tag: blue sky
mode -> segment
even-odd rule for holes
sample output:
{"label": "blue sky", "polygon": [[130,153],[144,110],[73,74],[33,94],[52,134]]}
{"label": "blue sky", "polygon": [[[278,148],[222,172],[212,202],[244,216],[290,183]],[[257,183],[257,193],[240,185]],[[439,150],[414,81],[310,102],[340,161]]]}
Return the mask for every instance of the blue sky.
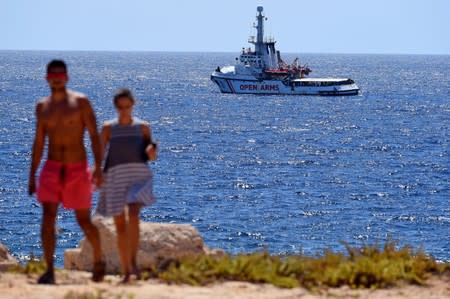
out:
{"label": "blue sky", "polygon": [[120,51],[183,51],[206,52],[237,52],[243,47],[248,47],[247,38],[255,32],[252,27],[258,5],[264,6],[264,14],[268,17],[266,33],[274,37],[280,50],[286,53],[347,53],[420,54],[450,54],[450,0],[281,0],[188,0],[172,0],[0,0],[0,50],[97,50]]}

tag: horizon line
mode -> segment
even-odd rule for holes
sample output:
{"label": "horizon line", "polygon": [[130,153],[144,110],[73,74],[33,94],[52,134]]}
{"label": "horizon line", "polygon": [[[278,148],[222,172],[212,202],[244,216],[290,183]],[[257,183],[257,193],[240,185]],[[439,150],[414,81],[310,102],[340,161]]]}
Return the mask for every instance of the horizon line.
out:
{"label": "horizon line", "polygon": [[[212,51],[190,50],[180,51],[182,50],[91,50],[84,50],[76,49],[78,50],[58,49],[59,50],[53,49],[0,49],[0,52],[15,52],[13,51],[22,52],[97,52],[120,53],[185,53],[193,53],[226,54],[235,54],[240,52],[234,51]],[[324,52],[283,52],[283,54],[306,54],[329,55],[397,55],[438,56],[450,56],[450,53],[411,53],[389,52]]]}

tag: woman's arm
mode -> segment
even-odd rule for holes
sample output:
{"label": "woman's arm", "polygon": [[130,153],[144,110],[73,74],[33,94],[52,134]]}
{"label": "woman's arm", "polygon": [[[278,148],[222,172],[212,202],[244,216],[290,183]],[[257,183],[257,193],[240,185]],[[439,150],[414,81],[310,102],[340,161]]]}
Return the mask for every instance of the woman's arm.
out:
{"label": "woman's arm", "polygon": [[100,146],[101,152],[103,157],[106,157],[106,153],[105,152],[110,140],[111,136],[111,127],[109,123],[104,123],[100,134]]}
{"label": "woman's arm", "polygon": [[151,130],[151,129],[147,124],[143,124],[141,127],[143,135],[145,147],[145,151],[149,159],[153,161],[157,159],[157,144],[152,141]]}

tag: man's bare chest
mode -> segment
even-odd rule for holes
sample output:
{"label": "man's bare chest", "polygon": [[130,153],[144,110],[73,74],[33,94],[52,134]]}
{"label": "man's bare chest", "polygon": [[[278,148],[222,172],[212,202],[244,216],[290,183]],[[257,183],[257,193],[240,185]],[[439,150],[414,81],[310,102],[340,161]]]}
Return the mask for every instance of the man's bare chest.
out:
{"label": "man's bare chest", "polygon": [[46,124],[48,129],[68,129],[73,128],[82,127],[82,115],[80,110],[78,106],[60,105],[53,105],[48,107],[42,114],[42,119]]}

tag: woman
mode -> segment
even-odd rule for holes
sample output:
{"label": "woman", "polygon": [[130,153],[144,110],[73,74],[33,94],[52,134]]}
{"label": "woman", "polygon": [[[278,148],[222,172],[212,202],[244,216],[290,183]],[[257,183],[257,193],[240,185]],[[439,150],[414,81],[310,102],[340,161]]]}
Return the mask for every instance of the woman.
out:
{"label": "woman", "polygon": [[155,160],[157,152],[156,144],[152,142],[150,127],[147,123],[137,118],[133,117],[132,112],[135,100],[130,90],[121,88],[114,96],[114,105],[118,114],[117,118],[104,123],[101,134],[102,153],[107,150],[104,168],[104,182],[101,189],[97,212],[104,216],[113,216],[118,236],[118,246],[120,258],[125,276],[123,282],[128,282],[131,274],[135,274],[139,279],[139,271],[137,267],[136,258],[139,242],[139,219],[141,207],[154,203],[152,188],[152,173],[146,164],[147,160]]}

